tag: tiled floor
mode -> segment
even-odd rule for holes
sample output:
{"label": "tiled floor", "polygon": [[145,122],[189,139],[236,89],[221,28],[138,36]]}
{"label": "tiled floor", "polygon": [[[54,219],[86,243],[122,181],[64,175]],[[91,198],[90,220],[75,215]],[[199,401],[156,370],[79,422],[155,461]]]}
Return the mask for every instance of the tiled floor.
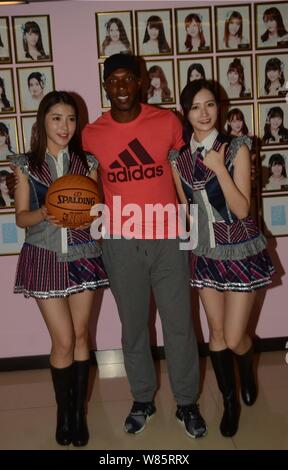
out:
{"label": "tiled floor", "polygon": [[[175,403],[170,389],[165,360],[156,363],[161,385],[156,397],[157,412],[144,431],[136,436],[127,435],[123,430],[123,421],[131,406],[131,398],[123,364],[100,365],[99,369],[92,367],[91,381],[92,389],[89,404],[88,422],[90,431],[90,440],[86,449],[125,450],[131,449],[186,450],[218,450],[253,449],[288,450],[288,365],[285,361],[285,351],[261,353],[258,366],[259,397],[254,406],[249,409],[242,404],[239,432],[231,439],[222,437],[218,428],[222,413],[222,402],[209,359],[202,359],[202,367],[206,369],[200,401],[200,409],[207,422],[209,429],[207,437],[197,440],[192,439],[185,435],[183,428],[175,418]],[[57,445],[54,439],[55,415],[56,411],[53,391],[49,370],[38,370],[0,373],[0,449],[45,450],[59,449],[76,450],[72,445],[65,448]]]}

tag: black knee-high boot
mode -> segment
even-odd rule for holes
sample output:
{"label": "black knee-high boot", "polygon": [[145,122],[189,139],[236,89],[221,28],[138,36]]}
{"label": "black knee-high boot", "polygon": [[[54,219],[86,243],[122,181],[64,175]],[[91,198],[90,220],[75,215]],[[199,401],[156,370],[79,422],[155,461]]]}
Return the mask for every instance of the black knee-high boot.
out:
{"label": "black knee-high boot", "polygon": [[88,443],[89,437],[89,433],[86,420],[86,408],[87,402],[88,384],[90,363],[90,359],[83,361],[74,361],[74,398],[73,421],[73,426],[72,441],[73,445],[77,447],[84,446]]}
{"label": "black knee-high boot", "polygon": [[54,367],[50,364],[51,373],[54,387],[57,406],[57,415],[56,440],[59,445],[69,445],[72,440],[72,399],[73,377],[73,364],[67,367],[59,369]]}
{"label": "black knee-high boot", "polygon": [[210,355],[219,388],[223,396],[224,412],[220,425],[220,430],[223,436],[227,437],[231,437],[237,432],[240,413],[240,406],[236,394],[236,387],[233,357],[232,352],[228,349],[220,351],[210,351]]}
{"label": "black knee-high boot", "polygon": [[243,402],[248,406],[252,406],[255,402],[257,397],[257,387],[253,367],[253,346],[247,352],[241,355],[235,354],[236,361],[238,365],[239,369],[240,380],[241,386],[241,394]]}

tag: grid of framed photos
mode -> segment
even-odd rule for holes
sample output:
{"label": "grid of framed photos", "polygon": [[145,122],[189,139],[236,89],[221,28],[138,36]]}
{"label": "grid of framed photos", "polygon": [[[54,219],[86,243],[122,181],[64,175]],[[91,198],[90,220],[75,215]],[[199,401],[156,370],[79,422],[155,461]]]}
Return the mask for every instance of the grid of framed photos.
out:
{"label": "grid of framed photos", "polygon": [[[180,93],[188,82],[200,78],[215,79],[219,84],[221,103],[221,123],[224,130],[230,134],[242,132],[253,138],[259,177],[254,183],[254,197],[257,202],[257,216],[261,214],[265,232],[268,236],[288,235],[288,223],[287,210],[279,209],[279,216],[275,217],[279,200],[287,207],[288,191],[288,108],[287,104],[288,90],[288,1],[248,4],[235,2],[231,5],[199,6],[176,8],[104,12],[95,12],[102,111],[106,111],[110,106],[102,83],[103,71],[103,63],[106,57],[115,53],[134,53],[145,60],[147,89],[146,102],[158,106],[180,111]],[[283,174],[276,178],[276,168],[281,173],[280,166]]]}
{"label": "grid of framed photos", "polygon": [[8,156],[30,150],[30,140],[39,104],[44,95],[55,89],[54,77],[51,33],[49,15],[38,15],[36,16],[24,16],[0,17],[0,255],[19,254],[24,238],[24,230],[17,227],[15,221],[14,201],[9,193],[6,182],[6,177],[12,171],[9,166]]}

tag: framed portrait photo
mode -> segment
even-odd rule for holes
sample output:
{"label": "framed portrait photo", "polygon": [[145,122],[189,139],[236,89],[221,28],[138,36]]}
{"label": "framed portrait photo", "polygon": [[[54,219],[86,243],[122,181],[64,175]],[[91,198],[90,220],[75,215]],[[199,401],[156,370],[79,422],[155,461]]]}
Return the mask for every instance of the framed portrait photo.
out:
{"label": "framed portrait photo", "polygon": [[43,97],[49,92],[55,90],[53,66],[42,66],[40,67],[33,67],[17,68],[18,84],[20,104],[21,113],[34,112],[38,111],[39,104]]}
{"label": "framed portrait photo", "polygon": [[278,195],[264,196],[262,197],[263,215],[263,230],[265,235],[269,237],[276,236],[288,236],[288,194],[286,195]]}
{"label": "framed portrait photo", "polygon": [[11,49],[10,38],[8,17],[0,17],[0,64],[10,63],[12,62]]}
{"label": "framed portrait photo", "polygon": [[254,5],[255,11],[255,22],[256,44],[256,49],[284,48],[288,48],[288,18],[287,14],[288,8],[288,2],[274,2],[268,3],[258,3]]}
{"label": "framed portrait photo", "polygon": [[101,91],[101,107],[104,108],[109,108],[111,107],[110,102],[106,95],[106,92],[103,85],[103,79],[104,65],[103,63],[99,63],[99,81],[101,85],[100,89]]}
{"label": "framed portrait photo", "polygon": [[147,83],[147,104],[153,104],[158,105],[173,104],[176,102],[175,93],[174,66],[173,60],[145,60],[148,78]]}
{"label": "framed portrait photo", "polygon": [[213,71],[213,62],[212,58],[204,58],[200,57],[196,59],[177,59],[178,77],[179,92],[180,94],[185,86],[191,81],[203,78],[208,80],[213,79],[214,74]]}
{"label": "framed portrait photo", "polygon": [[211,21],[211,7],[198,7],[196,8],[183,8],[175,9],[175,18],[176,34],[177,52],[178,54],[211,53],[213,49],[212,44]]}
{"label": "framed portrait photo", "polygon": [[259,134],[263,146],[271,145],[275,146],[280,145],[288,145],[288,107],[286,102],[265,102],[263,103],[258,103],[259,125]]}
{"label": "framed portrait photo", "polygon": [[260,152],[261,166],[261,170],[262,192],[279,191],[283,192],[284,191],[288,192],[288,147],[283,149],[278,149],[263,151]]}
{"label": "framed portrait photo", "polygon": [[134,52],[133,41],[133,20],[131,11],[116,11],[110,12],[96,13],[96,30],[97,38],[98,58],[104,58],[117,53],[123,53],[130,54]]}
{"label": "framed portrait photo", "polygon": [[10,173],[11,175],[12,171],[8,165],[1,165],[0,168],[0,214],[1,212],[9,210],[14,209],[15,204],[14,203],[14,199],[10,196],[8,188],[6,182],[6,178]]}
{"label": "framed portrait photo", "polygon": [[255,135],[254,120],[253,104],[244,104],[240,103],[240,104],[229,105],[225,113],[221,113],[221,119],[222,121],[221,126],[228,135],[232,135],[236,136],[245,135],[252,137]]}
{"label": "framed portrait photo", "polygon": [[19,254],[25,239],[25,230],[16,226],[15,219],[15,213],[9,212],[0,213],[0,255],[14,255]]}
{"label": "framed portrait photo", "polygon": [[13,77],[12,68],[2,69],[1,67],[0,72],[0,90],[2,90],[0,94],[0,114],[16,113],[15,102],[14,84]]}
{"label": "framed portrait photo", "polygon": [[245,4],[235,5],[231,6],[215,6],[216,41],[216,48],[218,52],[222,51],[243,50],[251,50],[251,36],[251,8],[249,4]]}
{"label": "framed portrait photo", "polygon": [[172,14],[171,9],[164,9],[162,10],[146,10],[136,11],[136,25],[137,47],[138,55],[143,56],[168,55],[173,55],[172,19]]}
{"label": "framed portrait photo", "polygon": [[284,54],[279,53],[275,55],[270,54],[257,54],[256,58],[257,60],[257,94],[258,98],[284,97],[288,96],[288,88],[286,88],[286,83],[288,83],[288,53]]}
{"label": "framed portrait photo", "polygon": [[19,153],[19,143],[17,127],[17,122],[15,117],[7,118],[9,117],[0,117],[0,163],[7,161],[7,157],[10,155]]}
{"label": "framed portrait photo", "polygon": [[50,26],[50,22],[49,15],[40,15],[36,16],[16,16],[12,17],[15,48],[16,62],[18,63],[43,62],[52,61],[52,50]]}
{"label": "framed portrait photo", "polygon": [[253,93],[252,62],[252,55],[242,55],[237,57],[233,56],[217,56],[217,72],[218,80],[222,88],[220,91],[221,100],[247,100],[253,98]]}
{"label": "framed portrait photo", "polygon": [[21,120],[22,134],[23,141],[24,151],[27,152],[30,150],[31,145],[31,138],[33,131],[33,125],[35,124],[36,120],[36,115],[32,115],[34,116],[21,116]]}

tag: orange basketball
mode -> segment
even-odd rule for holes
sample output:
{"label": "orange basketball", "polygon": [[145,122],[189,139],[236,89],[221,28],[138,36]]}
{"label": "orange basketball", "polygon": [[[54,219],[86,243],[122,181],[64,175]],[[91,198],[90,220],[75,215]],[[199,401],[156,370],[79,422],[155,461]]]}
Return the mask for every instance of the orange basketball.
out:
{"label": "orange basketball", "polygon": [[45,204],[49,214],[53,216],[62,223],[65,227],[75,228],[93,220],[93,217],[90,216],[90,211],[92,206],[100,201],[98,187],[94,180],[86,176],[70,174],[68,174],[56,180],[49,188],[46,195]]}

